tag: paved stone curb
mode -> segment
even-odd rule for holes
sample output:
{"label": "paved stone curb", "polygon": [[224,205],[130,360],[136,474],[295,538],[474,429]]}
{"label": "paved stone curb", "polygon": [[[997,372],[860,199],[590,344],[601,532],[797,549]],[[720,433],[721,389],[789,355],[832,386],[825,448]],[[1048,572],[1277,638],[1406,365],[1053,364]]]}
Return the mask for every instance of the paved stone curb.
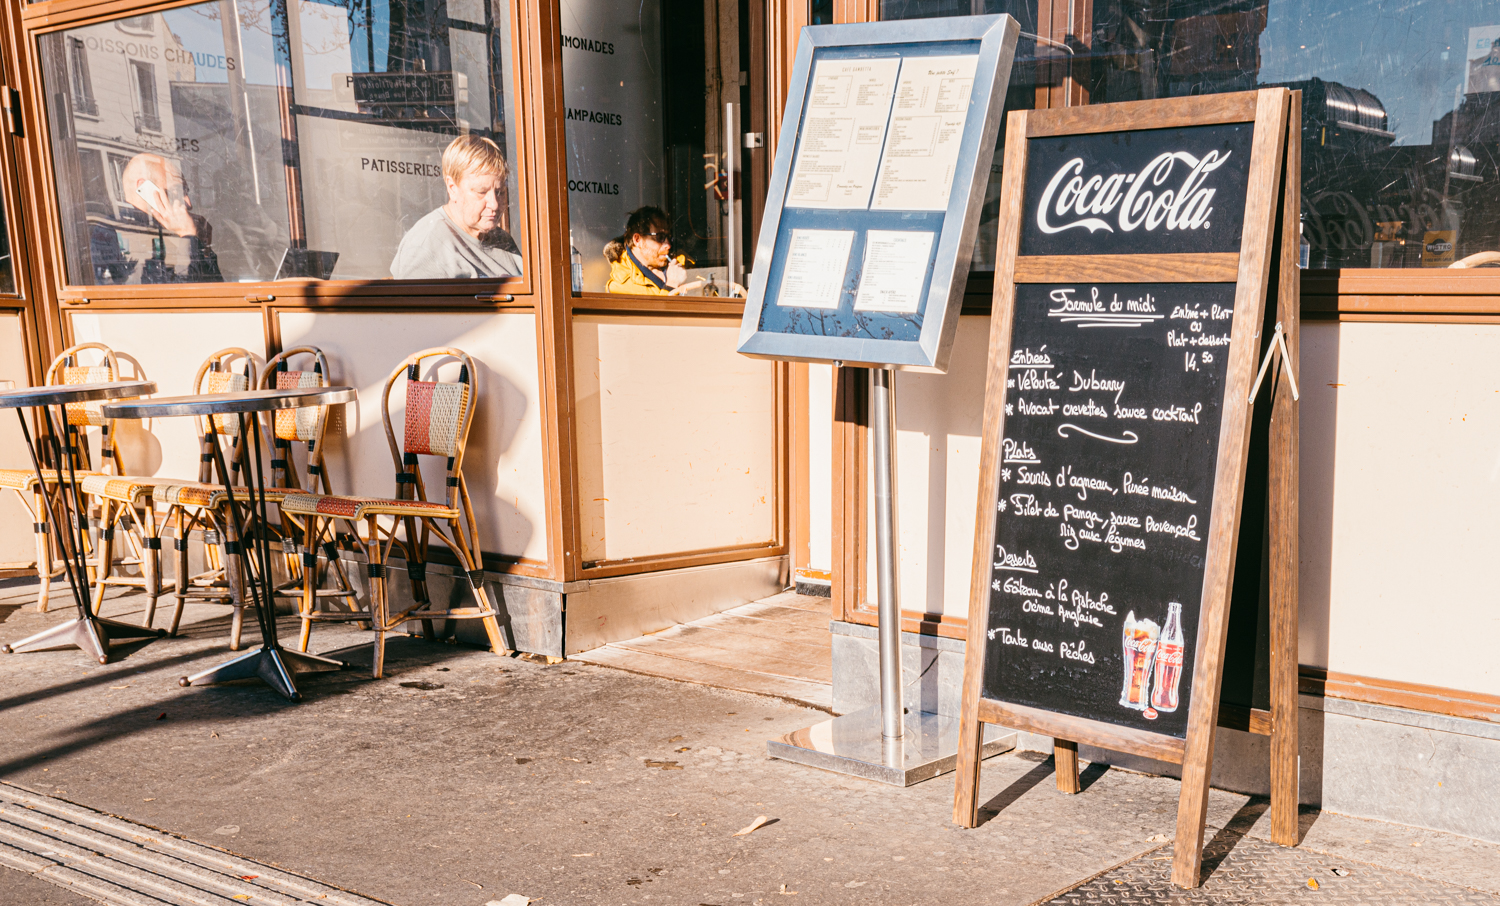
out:
{"label": "paved stone curb", "polygon": [[390,906],[385,903],[153,829],[0,781],[0,864],[15,868],[115,906],[239,906],[249,901],[270,906]]}

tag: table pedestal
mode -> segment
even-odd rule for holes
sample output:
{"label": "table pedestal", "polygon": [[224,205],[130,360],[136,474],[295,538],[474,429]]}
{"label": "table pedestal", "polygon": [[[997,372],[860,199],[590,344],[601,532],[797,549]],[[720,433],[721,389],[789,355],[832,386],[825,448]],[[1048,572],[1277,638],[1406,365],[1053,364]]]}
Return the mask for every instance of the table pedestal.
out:
{"label": "table pedestal", "polygon": [[[207,446],[224,490],[226,514],[235,539],[242,539],[244,587],[248,604],[254,607],[262,638],[262,646],[212,668],[178,680],[183,687],[257,678],[294,703],[302,698],[294,680],[297,674],[336,671],[345,666],[341,661],[283,649],[277,636],[270,530],[265,492],[266,476],[261,453],[261,428],[256,413],[316,405],[349,402],[356,398],[352,388],[338,387],[249,391],[140,401],[108,407],[106,415],[119,418],[149,418],[190,415],[203,416],[210,436]],[[248,444],[249,454],[245,458],[246,486],[238,497],[217,436],[217,415],[233,415],[237,420],[239,442]]]}
{"label": "table pedestal", "polygon": [[102,665],[108,663],[110,644],[114,642],[135,639],[156,639],[165,635],[164,631],[124,623],[95,616],[91,618],[75,618],[43,631],[16,643],[0,646],[0,651],[9,654],[69,646],[75,646],[90,654]]}
{"label": "table pedestal", "polygon": [[248,652],[225,663],[179,680],[180,686],[204,685],[248,679],[259,678],[289,700],[298,701],[301,697],[292,678],[297,674],[338,671],[344,666],[342,662],[314,655],[284,649],[279,647],[263,647]]}
{"label": "table pedestal", "polygon": [[[36,515],[38,519],[49,519],[56,528],[63,563],[73,595],[77,617],[15,643],[0,646],[0,650],[7,654],[70,646],[84,650],[101,665],[108,663],[111,642],[138,639],[156,639],[165,636],[166,632],[97,617],[90,606],[85,541],[87,509],[79,485],[75,452],[85,441],[67,419],[66,405],[73,403],[107,400],[154,392],[155,383],[136,381],[29,388],[0,394],[0,408],[15,408],[47,511]],[[42,432],[33,437],[22,409],[33,408],[40,413]],[[44,466],[48,452],[57,477],[56,493],[48,494]],[[54,422],[51,409],[56,406],[58,419]],[[107,571],[109,564],[101,564],[101,571]]]}

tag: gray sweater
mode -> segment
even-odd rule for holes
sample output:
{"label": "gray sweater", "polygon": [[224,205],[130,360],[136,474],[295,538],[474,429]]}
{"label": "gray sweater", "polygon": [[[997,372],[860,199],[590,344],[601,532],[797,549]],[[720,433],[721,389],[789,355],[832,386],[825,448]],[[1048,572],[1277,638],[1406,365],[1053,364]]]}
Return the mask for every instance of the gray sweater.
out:
{"label": "gray sweater", "polygon": [[501,246],[475,239],[459,227],[441,206],[417,221],[401,240],[391,265],[392,277],[399,279],[483,278],[522,275],[522,262],[518,255]]}

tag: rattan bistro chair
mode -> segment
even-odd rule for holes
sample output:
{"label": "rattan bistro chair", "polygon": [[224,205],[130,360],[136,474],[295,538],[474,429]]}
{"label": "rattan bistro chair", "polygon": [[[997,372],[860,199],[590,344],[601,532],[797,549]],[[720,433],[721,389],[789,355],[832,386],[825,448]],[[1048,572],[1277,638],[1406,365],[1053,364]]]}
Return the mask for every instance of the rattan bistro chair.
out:
{"label": "rattan bistro chair", "polygon": [[[475,368],[468,354],[453,348],[430,348],[411,355],[389,375],[382,396],[383,424],[396,469],[396,496],[392,498],[290,494],[281,501],[282,512],[306,517],[308,537],[318,537],[322,520],[348,522],[356,533],[363,522],[366,535],[357,542],[368,558],[369,610],[350,614],[317,610],[315,570],[304,569],[302,651],[313,621],[368,621],[374,633],[373,676],[383,676],[386,635],[409,621],[455,620],[482,619],[493,652],[507,654],[496,615],[483,584],[477,527],[462,471],[463,456],[475,406]],[[476,606],[433,610],[424,575],[431,533],[443,541],[464,569]],[[387,564],[392,550],[398,547],[404,552],[414,600],[413,606],[391,613]],[[422,455],[446,457],[446,501],[428,501],[419,464]],[[428,371],[429,381],[419,379],[424,360],[456,359],[461,365],[457,383],[437,381],[437,362]],[[400,444],[392,424],[392,389],[404,378],[405,414]]]}
{"label": "rattan bistro chair", "polygon": [[[210,418],[195,418],[200,438],[199,468],[197,481],[158,479],[150,489],[154,506],[166,508],[163,524],[173,526],[176,585],[169,634],[176,636],[187,599],[194,598],[232,606],[230,646],[233,651],[240,647],[244,619],[243,560],[233,521],[225,510],[224,476],[215,474],[215,446],[229,471],[237,500],[248,500],[248,493],[238,482],[248,454],[240,429],[240,419],[233,415],[217,415]],[[244,348],[226,348],[207,356],[194,377],[193,392],[201,395],[245,391],[256,385],[257,371],[253,356]],[[193,531],[203,531],[206,572],[189,575],[188,540]]]}
{"label": "rattan bistro chair", "polygon": [[[323,460],[323,440],[329,408],[324,405],[266,412],[270,422],[265,431],[274,447],[271,459],[271,487],[267,488],[267,502],[280,502],[288,493],[312,493],[331,494],[331,487]],[[324,589],[321,574],[313,577],[317,598],[347,599],[352,606],[359,593],[347,578],[333,538],[326,532],[321,536],[308,534],[307,520],[284,511],[280,513],[280,529],[287,580],[276,587],[276,597],[293,598],[300,606],[303,596],[302,569],[319,570],[316,554],[321,546],[328,558],[326,567],[335,587]],[[329,367],[323,352],[314,346],[301,346],[285,350],[268,361],[261,378],[261,389],[297,389],[329,386]],[[294,447],[305,443],[305,465],[299,469]],[[294,360],[308,360],[312,370],[291,370]],[[303,637],[302,650],[306,651],[307,639]]]}
{"label": "rattan bistro chair", "polygon": [[[47,612],[52,578],[62,571],[54,557],[47,494],[57,492],[58,472],[54,468],[43,469],[43,483],[38,483],[36,473],[28,465],[22,468],[0,469],[0,491],[14,491],[32,516],[36,545],[35,566],[39,584],[37,606],[38,612]],[[101,474],[93,468],[86,431],[94,427],[100,428],[100,458],[103,471],[116,474],[120,471],[119,452],[108,420],[103,418],[98,403],[79,403],[66,406],[65,438],[62,445],[76,475],[85,476]],[[62,384],[71,385],[116,381],[120,373],[115,352],[102,343],[83,343],[68,348],[56,357],[47,370],[44,381],[48,385]],[[80,364],[86,352],[98,353],[99,363],[92,365]],[[143,564],[151,563],[148,551],[139,551]]]}
{"label": "rattan bistro chair", "polygon": [[[238,648],[243,624],[242,563],[231,519],[221,519],[224,500],[222,476],[214,476],[214,448],[218,444],[232,476],[238,477],[244,454],[236,416],[218,416],[197,420],[201,442],[197,481],[161,476],[90,477],[83,482],[85,491],[102,499],[104,509],[99,576],[95,584],[95,612],[99,612],[107,585],[130,583],[114,574],[111,559],[112,525],[122,512],[141,510],[148,544],[159,551],[156,507],[167,508],[161,525],[173,524],[177,567],[170,633],[176,634],[187,597],[201,598],[232,605],[231,648]],[[194,393],[225,393],[249,389],[256,379],[256,366],[250,352],[240,348],[227,348],[213,353],[201,364],[191,386]],[[189,532],[199,529],[205,531],[206,572],[189,576],[187,557]],[[157,597],[165,590],[159,580],[146,586],[148,601],[143,625],[153,625]]]}

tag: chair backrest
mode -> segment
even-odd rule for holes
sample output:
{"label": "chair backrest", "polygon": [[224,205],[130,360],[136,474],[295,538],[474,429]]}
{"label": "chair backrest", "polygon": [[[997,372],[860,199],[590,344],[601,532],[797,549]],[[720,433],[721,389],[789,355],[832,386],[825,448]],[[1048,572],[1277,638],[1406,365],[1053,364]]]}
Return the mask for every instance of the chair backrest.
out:
{"label": "chair backrest", "polygon": [[[267,435],[271,437],[274,449],[271,462],[274,487],[301,489],[311,492],[331,493],[327,475],[323,467],[322,443],[327,420],[327,405],[271,411],[270,425]],[[329,367],[325,355],[317,347],[301,346],[282,351],[268,361],[263,372],[260,385],[262,389],[291,389],[329,387]],[[292,454],[293,444],[306,443],[306,481],[301,480]],[[303,366],[310,365],[312,370],[296,370],[291,367],[294,359],[303,359]]]}
{"label": "chair backrest", "polygon": [[[229,347],[210,354],[199,367],[192,384],[192,394],[211,394],[243,391],[257,385],[258,374],[254,358],[248,350],[236,347]],[[199,482],[216,482],[212,472],[214,443],[219,443],[228,447],[223,452],[228,467],[234,475],[236,484],[241,466],[241,457],[245,449],[240,433],[240,417],[235,415],[214,415],[211,419],[200,417],[195,419],[201,439]]]}
{"label": "chair backrest", "polygon": [[[469,510],[462,474],[462,459],[477,397],[476,372],[472,359],[463,351],[449,347],[434,347],[409,355],[391,374],[386,383],[382,399],[382,413],[385,430],[397,473],[397,498],[428,500],[418,462],[421,455],[446,457],[446,503]],[[405,381],[405,407],[402,428],[399,436],[393,424],[392,393],[397,381]],[[432,361],[428,369],[427,380],[422,379],[423,362],[445,359],[458,361],[459,370],[457,382],[436,381],[437,371],[444,361]]]}
{"label": "chair backrest", "polygon": [[[111,474],[125,474],[114,437],[112,420],[104,418],[101,411],[102,402],[66,404],[66,448],[75,454],[74,467],[78,469],[91,469],[91,460],[86,437],[87,428],[96,427],[100,428],[100,445],[101,471]],[[90,342],[73,345],[62,351],[48,367],[45,378],[46,385],[73,385],[119,381],[120,370],[115,352],[104,343]],[[95,360],[95,364],[87,364],[86,360]]]}

